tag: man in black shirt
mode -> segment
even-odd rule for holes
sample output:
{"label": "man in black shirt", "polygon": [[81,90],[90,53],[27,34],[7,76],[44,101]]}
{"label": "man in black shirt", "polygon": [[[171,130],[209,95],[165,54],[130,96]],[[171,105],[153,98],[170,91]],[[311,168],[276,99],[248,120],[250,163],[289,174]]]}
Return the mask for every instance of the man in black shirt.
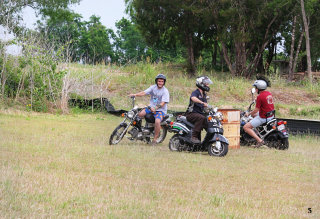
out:
{"label": "man in black shirt", "polygon": [[193,91],[190,97],[190,102],[187,110],[187,114],[186,116],[187,120],[195,125],[192,133],[192,137],[191,139],[194,144],[200,143],[200,134],[202,129],[207,127],[207,120],[204,111],[204,107],[208,107],[207,101],[207,97],[206,92],[210,91],[209,85],[213,83],[212,82],[207,76],[202,76],[197,78],[196,83],[197,89]]}

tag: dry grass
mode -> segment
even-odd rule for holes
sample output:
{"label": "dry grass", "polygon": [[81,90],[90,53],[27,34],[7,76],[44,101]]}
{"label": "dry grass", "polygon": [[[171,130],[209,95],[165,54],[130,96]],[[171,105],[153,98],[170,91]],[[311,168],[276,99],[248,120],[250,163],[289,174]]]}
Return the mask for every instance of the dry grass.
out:
{"label": "dry grass", "polygon": [[[223,158],[210,157],[205,153],[178,153],[170,152],[167,147],[168,139],[161,145],[153,148],[140,142],[134,143],[124,142],[117,146],[110,146],[106,143],[113,128],[120,122],[120,118],[102,114],[58,116],[45,114],[11,113],[1,112],[0,117],[0,214],[2,218],[52,218],[61,217],[82,218],[86,217],[93,218],[312,218],[319,218],[320,207],[319,202],[320,192],[319,183],[320,157],[319,138],[291,138],[289,151],[280,151],[264,148],[258,149],[244,148],[229,151],[228,155]],[[312,208],[312,213],[308,215],[308,208]]]}
{"label": "dry grass", "polygon": [[[166,63],[153,64],[149,63],[138,63],[134,65],[120,66],[122,67],[112,65],[108,66],[99,65],[95,66],[75,64],[67,65],[61,65],[60,68],[70,72],[71,78],[74,82],[69,90],[73,93],[72,98],[77,94],[88,99],[93,98],[107,97],[116,109],[128,109],[128,101],[127,94],[134,93],[144,90],[154,83],[154,79],[157,74],[161,72],[166,74],[167,78],[166,86],[170,93],[170,99],[169,110],[184,111],[189,103],[189,98],[190,94],[195,88],[195,77],[190,78],[186,72],[181,67]],[[277,110],[277,116],[285,118],[305,118],[320,119],[320,83],[310,84],[306,82],[294,83],[288,83],[282,78],[276,75],[271,75],[270,78],[272,85],[269,89],[275,98]],[[225,72],[198,72],[196,76],[204,74],[210,76],[214,84],[211,86],[211,90],[208,94],[210,97],[210,104],[223,108],[229,108],[246,109],[251,101],[251,96],[250,92],[254,79],[234,78]],[[146,98],[138,98],[137,101],[144,105],[148,102]]]}

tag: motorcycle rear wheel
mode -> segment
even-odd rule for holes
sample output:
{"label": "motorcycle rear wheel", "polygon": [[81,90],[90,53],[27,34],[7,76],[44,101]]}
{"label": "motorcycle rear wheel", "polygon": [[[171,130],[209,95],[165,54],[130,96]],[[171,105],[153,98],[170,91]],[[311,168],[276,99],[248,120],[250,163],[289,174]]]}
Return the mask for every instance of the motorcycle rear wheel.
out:
{"label": "motorcycle rear wheel", "polygon": [[228,152],[228,144],[224,143],[225,142],[221,142],[220,141],[221,145],[220,151],[217,147],[216,149],[216,142],[214,142],[208,145],[208,152],[210,156],[216,156],[221,157],[225,156]]}
{"label": "motorcycle rear wheel", "polygon": [[[157,144],[161,143],[165,140],[167,133],[167,128],[161,127],[159,136],[157,140]],[[147,137],[146,139],[148,143],[152,143],[151,142],[153,139],[154,138]]]}
{"label": "motorcycle rear wheel", "polygon": [[267,142],[267,146],[271,148],[275,148],[279,150],[287,150],[289,147],[289,143],[288,138],[281,138],[283,139],[279,139]]}
{"label": "motorcycle rear wheel", "polygon": [[126,126],[127,128],[127,124],[123,123],[125,124],[122,124],[118,125],[112,133],[109,140],[109,145],[113,145],[117,144],[121,141],[124,136],[126,131],[127,131]]}

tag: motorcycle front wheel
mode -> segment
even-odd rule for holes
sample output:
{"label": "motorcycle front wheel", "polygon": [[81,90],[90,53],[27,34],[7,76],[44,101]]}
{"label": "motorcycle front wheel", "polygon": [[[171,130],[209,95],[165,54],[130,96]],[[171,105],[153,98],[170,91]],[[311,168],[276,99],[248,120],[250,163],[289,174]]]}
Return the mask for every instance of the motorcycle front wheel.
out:
{"label": "motorcycle front wheel", "polygon": [[125,123],[121,123],[123,124],[118,125],[112,133],[109,140],[109,145],[113,145],[117,144],[121,141],[124,136],[126,131],[127,131],[127,124]]}
{"label": "motorcycle front wheel", "polygon": [[224,143],[225,142],[220,142],[221,145],[219,149],[216,144],[217,144],[217,142],[213,142],[208,145],[208,152],[210,156],[216,156],[221,157],[225,156],[228,152],[228,144]]}
{"label": "motorcycle front wheel", "polygon": [[179,136],[178,134],[174,134],[176,135],[172,136],[169,142],[169,149],[172,151],[181,151],[181,146]]}

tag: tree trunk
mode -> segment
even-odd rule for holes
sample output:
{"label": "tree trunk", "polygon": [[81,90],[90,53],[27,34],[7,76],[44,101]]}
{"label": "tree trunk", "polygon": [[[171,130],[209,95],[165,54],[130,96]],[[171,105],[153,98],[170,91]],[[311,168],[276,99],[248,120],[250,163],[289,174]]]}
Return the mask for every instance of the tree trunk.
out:
{"label": "tree trunk", "polygon": [[214,46],[212,56],[212,67],[216,66],[217,62],[217,55],[218,43],[216,39],[214,42]]}
{"label": "tree trunk", "polygon": [[244,42],[235,42],[235,47],[236,55],[235,60],[236,58],[236,75],[243,75],[244,71],[246,67],[246,46]]}
{"label": "tree trunk", "polygon": [[236,74],[236,72],[232,65],[227,53],[227,50],[224,42],[221,42],[222,48],[224,59],[227,65],[232,76],[235,76]]}
{"label": "tree trunk", "polygon": [[265,74],[265,71],[263,63],[263,56],[260,56],[260,57],[257,68],[258,73]]}
{"label": "tree trunk", "polygon": [[267,73],[269,70],[270,65],[272,61],[274,55],[275,47],[276,43],[275,40],[272,40],[268,47],[268,54],[266,59],[266,63],[264,68]]}
{"label": "tree trunk", "polygon": [[309,33],[309,29],[308,22],[306,16],[304,5],[304,0],[301,0],[301,8],[303,21],[304,25],[305,33],[306,44],[307,62],[307,71],[308,77],[310,81],[311,83],[312,81],[311,62],[310,44]]}
{"label": "tree trunk", "polygon": [[225,71],[224,70],[224,57],[222,48],[219,49],[220,57],[220,62],[221,72]]}
{"label": "tree trunk", "polygon": [[195,65],[194,54],[193,45],[192,34],[188,32],[186,35],[187,48],[188,52],[188,67],[189,73],[193,76],[194,76],[196,71],[195,69]]}
{"label": "tree trunk", "polygon": [[297,49],[293,63],[293,68],[292,66],[293,71],[295,71],[297,63],[298,58],[300,51],[301,46],[304,33],[303,30],[300,35],[300,36]]}
{"label": "tree trunk", "polygon": [[288,81],[292,81],[293,77],[294,70],[293,67],[293,59],[294,51],[295,37],[296,21],[296,16],[294,16],[293,20],[292,29],[291,46],[290,50],[289,67],[288,77]]}
{"label": "tree trunk", "polygon": [[[257,54],[255,56],[252,62],[250,63],[249,63],[245,71],[246,72],[245,76],[247,77],[250,77],[252,73],[256,68],[257,70],[258,63],[263,52],[266,47],[270,41],[270,39],[268,39],[268,35],[272,24],[273,24],[277,17],[278,16],[274,16],[270,23],[268,24],[264,38],[263,43],[260,48],[258,48]],[[273,31],[272,36],[274,33]]]}

